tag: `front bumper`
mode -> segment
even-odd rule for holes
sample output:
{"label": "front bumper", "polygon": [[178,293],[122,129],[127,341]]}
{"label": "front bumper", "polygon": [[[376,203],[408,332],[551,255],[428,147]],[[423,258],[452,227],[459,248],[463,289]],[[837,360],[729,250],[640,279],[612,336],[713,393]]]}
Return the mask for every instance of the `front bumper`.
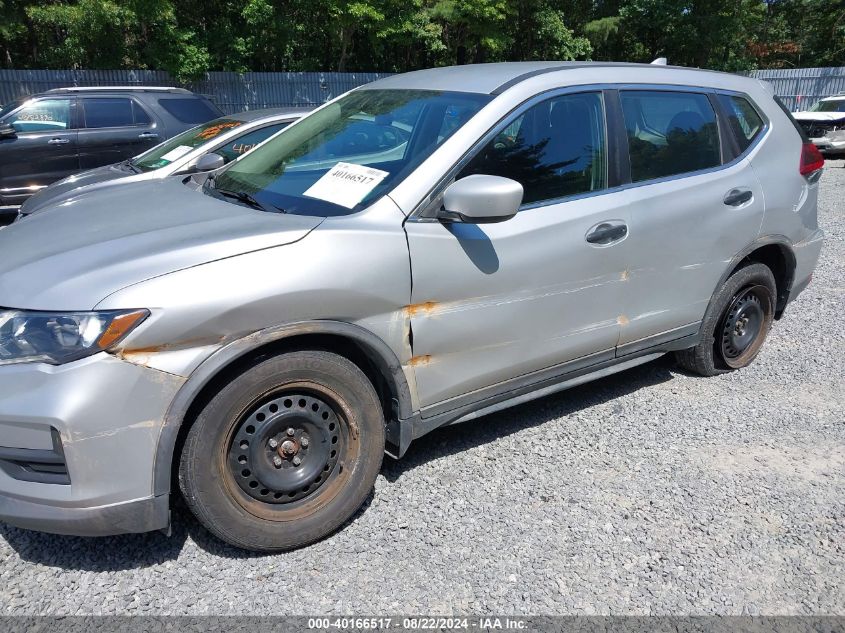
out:
{"label": "front bumper", "polygon": [[828,136],[813,138],[809,139],[821,152],[832,153],[845,152],[845,133],[839,133],[836,138]]}
{"label": "front bumper", "polygon": [[107,536],[119,534],[148,532],[167,528],[169,524],[169,495],[165,495],[118,504],[89,508],[61,507],[17,499],[0,495],[0,521],[19,528],[59,534],[82,536]]}
{"label": "front bumper", "polygon": [[185,378],[100,353],[94,356],[58,367],[42,364],[19,364],[0,367],[0,448],[45,451],[53,447],[59,437],[70,484],[63,484],[17,478],[0,468],[0,521],[25,528],[66,534],[101,535],[146,531],[165,528],[168,524],[167,495],[153,496],[153,476],[158,440],[166,411]]}

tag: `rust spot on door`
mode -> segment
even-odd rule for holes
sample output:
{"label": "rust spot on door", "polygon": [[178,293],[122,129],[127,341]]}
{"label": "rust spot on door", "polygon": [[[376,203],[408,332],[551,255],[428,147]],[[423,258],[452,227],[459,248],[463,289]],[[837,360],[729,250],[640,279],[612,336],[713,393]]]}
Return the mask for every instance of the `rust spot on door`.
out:
{"label": "rust spot on door", "polygon": [[438,305],[437,302],[429,301],[421,303],[412,304],[405,307],[405,311],[407,316],[411,317],[423,315],[430,315],[435,311]]}
{"label": "rust spot on door", "polygon": [[629,324],[629,320],[627,316],[623,315],[619,315],[617,319],[617,323],[621,326],[625,326]]}
{"label": "rust spot on door", "polygon": [[415,367],[429,365],[432,361],[432,356],[428,355],[413,356],[409,361],[409,365]]}

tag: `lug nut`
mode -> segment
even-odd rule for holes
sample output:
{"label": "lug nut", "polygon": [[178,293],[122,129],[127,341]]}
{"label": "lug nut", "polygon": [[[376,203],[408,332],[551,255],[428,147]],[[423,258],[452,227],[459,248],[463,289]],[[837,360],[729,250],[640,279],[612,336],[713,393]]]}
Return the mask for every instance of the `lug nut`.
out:
{"label": "lug nut", "polygon": [[278,447],[278,442],[275,438],[271,438],[268,443],[268,444],[270,448],[275,449]]}
{"label": "lug nut", "polygon": [[295,432],[296,431],[292,428],[288,428],[286,432],[288,436],[294,436]]}
{"label": "lug nut", "polygon": [[303,436],[300,441],[300,443],[303,448],[308,446],[309,444],[309,439],[305,436]]}
{"label": "lug nut", "polygon": [[301,463],[301,459],[297,456],[295,456],[292,461],[292,462],[294,465],[295,466],[299,466]]}
{"label": "lug nut", "polygon": [[280,468],[282,465],[282,460],[279,456],[275,456],[273,460],[273,462],[276,468]]}

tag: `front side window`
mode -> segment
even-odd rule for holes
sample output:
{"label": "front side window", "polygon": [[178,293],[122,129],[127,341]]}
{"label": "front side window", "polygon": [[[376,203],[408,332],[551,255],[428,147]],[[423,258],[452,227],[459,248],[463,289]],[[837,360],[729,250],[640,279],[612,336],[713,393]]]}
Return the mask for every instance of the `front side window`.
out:
{"label": "front side window", "polygon": [[243,125],[242,121],[225,118],[221,118],[190,129],[157,146],[133,159],[132,165],[143,171],[151,171],[165,166],[177,160],[199,146],[210,142],[229,130]]}
{"label": "front side window", "polygon": [[620,97],[628,138],[632,181],[637,182],[696,171],[721,165],[720,148],[716,116],[707,96],[699,93],[648,91],[622,91]]}
{"label": "front side window", "polygon": [[254,149],[257,145],[264,141],[277,132],[287,127],[290,124],[286,122],[272,125],[248,132],[228,141],[225,145],[219,147],[213,151],[223,157],[227,163]]}
{"label": "front side window", "polygon": [[742,97],[722,94],[717,95],[722,108],[727,114],[730,127],[739,145],[740,152],[744,152],[762,130],[764,126],[763,120],[748,100]]}
{"label": "front side window", "polygon": [[64,130],[72,128],[70,99],[41,99],[29,102],[8,117],[6,122],[12,125],[16,131],[22,133],[31,132]]}
{"label": "front side window", "polygon": [[134,126],[133,106],[131,100],[127,98],[84,98],[82,101],[85,125],[86,128],[105,128]]}
{"label": "front side window", "polygon": [[335,102],[311,114],[245,156],[217,175],[212,186],[206,188],[207,194],[223,196],[227,192],[247,193],[265,206],[303,215],[334,216],[352,213],[374,202],[409,174],[439,146],[493,98],[488,95],[421,90],[355,90]]}
{"label": "front side window", "polygon": [[607,176],[605,142],[606,138],[604,110],[601,92],[565,95],[544,101],[530,108],[510,123],[471,160],[458,175],[458,179],[473,174],[484,174],[506,177],[520,182],[524,187],[523,205],[600,190],[607,187]]}

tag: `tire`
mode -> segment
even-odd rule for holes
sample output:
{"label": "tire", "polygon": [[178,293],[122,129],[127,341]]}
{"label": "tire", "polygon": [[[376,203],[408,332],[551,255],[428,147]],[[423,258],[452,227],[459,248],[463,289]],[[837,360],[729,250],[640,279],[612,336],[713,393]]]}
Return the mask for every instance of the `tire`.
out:
{"label": "tire", "polygon": [[702,337],[698,346],[675,353],[677,363],[686,370],[705,376],[713,376],[748,366],[756,357],[772,325],[775,307],[776,285],[772,272],[766,265],[759,263],[749,263],[732,274],[711,300],[701,326]]}
{"label": "tire", "polygon": [[373,386],[358,367],[341,356],[323,351],[297,351],[261,361],[231,381],[205,406],[190,429],[180,457],[179,482],[185,501],[196,518],[215,536],[236,547],[259,552],[285,551],[315,542],[334,532],[360,507],[372,489],[382,462],[385,439],[383,411]]}

